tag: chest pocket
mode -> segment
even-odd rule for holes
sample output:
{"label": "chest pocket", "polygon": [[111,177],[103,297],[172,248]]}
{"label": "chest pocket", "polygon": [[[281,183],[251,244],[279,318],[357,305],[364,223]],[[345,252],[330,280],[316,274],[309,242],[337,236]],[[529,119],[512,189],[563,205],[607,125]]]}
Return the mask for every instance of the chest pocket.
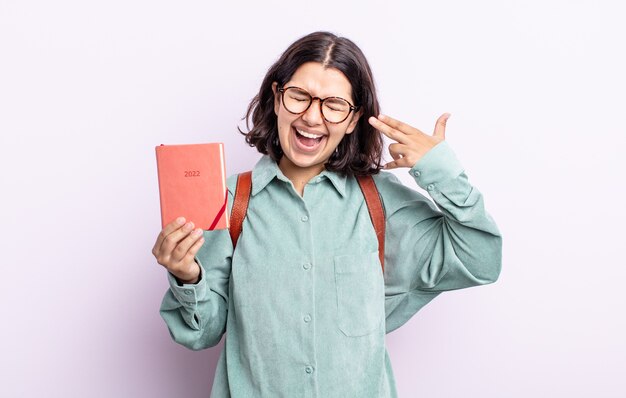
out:
{"label": "chest pocket", "polygon": [[368,335],[379,328],[384,319],[384,282],[378,253],[377,251],[358,255],[344,255],[334,257],[334,264],[335,280],[337,299],[337,321],[339,329],[347,336],[355,337]]}

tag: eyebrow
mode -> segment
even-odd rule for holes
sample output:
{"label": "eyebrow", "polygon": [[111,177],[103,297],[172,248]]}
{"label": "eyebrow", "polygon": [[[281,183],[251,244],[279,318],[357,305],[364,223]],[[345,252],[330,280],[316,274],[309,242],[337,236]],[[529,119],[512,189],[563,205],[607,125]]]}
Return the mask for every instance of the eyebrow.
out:
{"label": "eyebrow", "polygon": [[291,87],[296,87],[310,94],[310,95],[314,97],[318,97],[322,99],[336,97],[344,99],[351,103],[355,102],[351,99],[351,96],[338,95],[318,96],[314,95],[308,90],[294,83],[295,84],[286,84],[285,83],[284,88]]}

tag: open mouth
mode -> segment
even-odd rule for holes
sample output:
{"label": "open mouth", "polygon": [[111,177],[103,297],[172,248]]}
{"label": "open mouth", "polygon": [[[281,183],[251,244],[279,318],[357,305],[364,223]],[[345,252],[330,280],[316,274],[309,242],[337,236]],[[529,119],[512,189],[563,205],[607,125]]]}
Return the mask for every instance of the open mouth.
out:
{"label": "open mouth", "polygon": [[301,130],[295,129],[296,134],[296,138],[299,144],[308,149],[313,149],[317,147],[321,143],[325,136],[325,135],[314,134],[305,132]]}

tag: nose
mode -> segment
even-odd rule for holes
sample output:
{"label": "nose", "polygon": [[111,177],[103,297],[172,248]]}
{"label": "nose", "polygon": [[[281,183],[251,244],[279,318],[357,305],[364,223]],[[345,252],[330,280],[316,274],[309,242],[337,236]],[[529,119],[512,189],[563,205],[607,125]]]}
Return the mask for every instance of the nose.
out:
{"label": "nose", "polygon": [[314,98],[311,104],[307,110],[302,114],[302,118],[307,124],[312,126],[321,124],[323,121],[323,117],[321,113],[321,104],[320,99]]}

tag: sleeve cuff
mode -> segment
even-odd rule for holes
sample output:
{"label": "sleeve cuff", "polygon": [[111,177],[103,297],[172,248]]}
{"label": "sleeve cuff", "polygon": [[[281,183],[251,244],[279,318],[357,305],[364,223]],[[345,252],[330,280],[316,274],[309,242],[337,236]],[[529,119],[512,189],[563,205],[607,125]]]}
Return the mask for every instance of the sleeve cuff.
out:
{"label": "sleeve cuff", "polygon": [[183,284],[183,286],[179,286],[175,276],[169,272],[167,273],[171,291],[178,301],[185,306],[192,306],[196,305],[199,299],[205,296],[206,288],[206,283],[204,269],[200,263],[200,280],[195,284]]}
{"label": "sleeve cuff", "polygon": [[409,173],[420,187],[428,191],[433,191],[438,183],[455,178],[462,173],[464,169],[453,151],[445,140],[439,143],[424,155],[409,171]]}

